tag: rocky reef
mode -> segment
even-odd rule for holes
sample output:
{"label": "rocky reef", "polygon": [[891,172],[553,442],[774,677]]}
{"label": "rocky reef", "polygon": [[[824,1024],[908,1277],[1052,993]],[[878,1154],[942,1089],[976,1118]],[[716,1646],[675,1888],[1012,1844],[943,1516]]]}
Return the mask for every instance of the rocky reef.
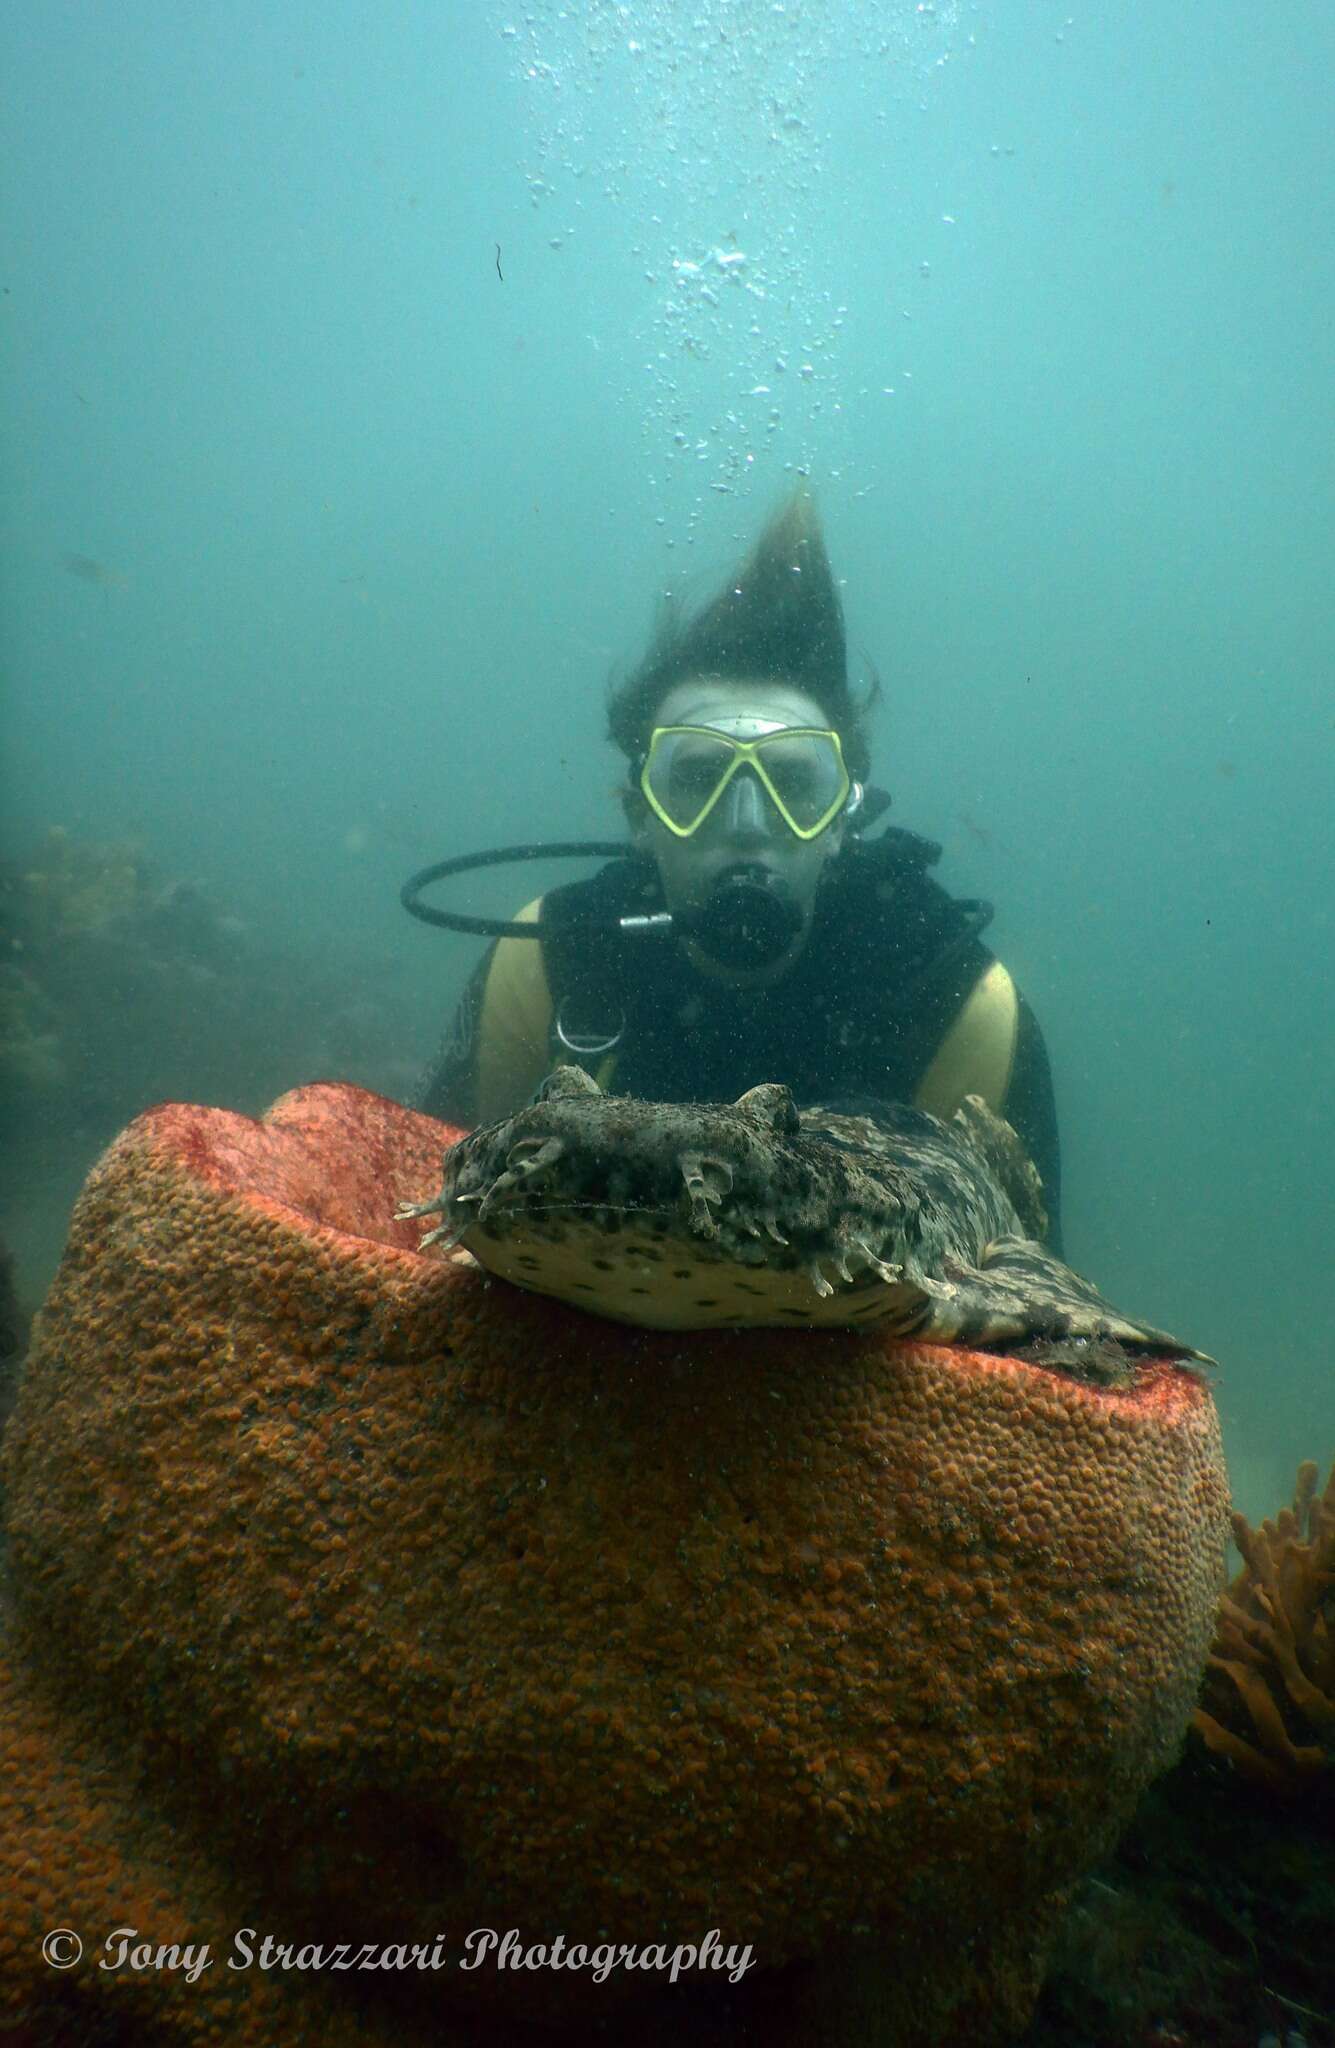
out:
{"label": "rocky reef", "polygon": [[19,1299],[12,1256],[0,1240],[0,1434],[16,1398],[19,1368],[28,1344],[30,1319]]}
{"label": "rocky reef", "polygon": [[[407,1096],[417,1087],[420,1049],[437,1029],[444,993],[423,975],[417,951],[385,949],[331,951],[275,926],[262,932],[247,924],[198,880],[172,875],[134,843],[90,840],[54,827],[19,858],[0,860],[0,1234],[15,1259],[19,1295],[31,1306],[56,1272],[72,1204],[90,1168],[114,1134],[147,1105],[169,1098],[222,1102],[257,1111],[299,1077],[316,1074]],[[5,1369],[0,1363],[0,1419]]]}
{"label": "rocky reef", "polygon": [[300,1073],[319,1072],[390,1090],[413,1085],[415,1066],[394,1064],[394,1043],[421,1036],[402,1031],[382,963],[365,961],[361,986],[349,969],[279,951],[192,879],[164,875],[140,846],[127,842],[85,840],[54,826],[24,860],[0,863],[0,1134],[20,1144],[36,1133],[46,1147],[70,1134],[86,1143],[85,1168],[115,1130],[149,1103],[171,1097],[262,1105]]}
{"label": "rocky reef", "polygon": [[[1210,1638],[1226,1533],[1226,1492],[1212,1398],[1192,1370],[1149,1361],[1124,1389],[1076,1385],[1029,1363],[851,1333],[628,1331],[489,1280],[468,1262],[416,1251],[416,1226],[389,1218],[438,1168],[443,1128],[355,1088],[319,1086],[285,1097],[263,1120],[172,1105],[137,1118],[88,1179],[3,1450],[10,1556],[0,1748],[0,2024],[45,2041],[477,2043],[532,2025],[535,2039],[812,2043],[1010,2042],[1025,2026],[1070,1889],[1122,1830],[1146,1784],[1178,1754]],[[737,1985],[619,1973],[458,1967],[470,1934],[517,1927],[525,1943],[698,1944],[711,1928],[755,1960]],[[444,1967],[366,1970],[95,1967],[109,1935],[129,1925],[149,1951],[207,1941],[218,1960],[243,1926],[292,1942],[443,1945]],[[86,1944],[81,1964],[52,1968],[40,1941],[61,1926]]]}
{"label": "rocky reef", "polygon": [[1335,2048],[1335,1960],[1328,1933],[1335,1920],[1335,1836],[1322,1814],[1276,1798],[1191,1741],[1181,1763],[1150,1788],[1117,1848],[1078,1887],[1059,1936],[1036,2018],[1022,2038],[1022,2048],[1287,2048]]}

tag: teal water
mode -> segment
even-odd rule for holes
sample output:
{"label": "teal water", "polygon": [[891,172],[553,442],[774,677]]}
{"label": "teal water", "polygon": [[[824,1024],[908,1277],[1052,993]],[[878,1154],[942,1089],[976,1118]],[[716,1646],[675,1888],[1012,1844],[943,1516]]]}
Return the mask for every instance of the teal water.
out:
{"label": "teal water", "polygon": [[[421,992],[422,1040],[394,1050],[421,1059],[472,953],[409,925],[394,901],[403,873],[437,854],[527,837],[615,833],[616,762],[600,740],[608,668],[636,658],[663,587],[710,590],[800,471],[817,490],[857,649],[882,675],[877,768],[902,822],[946,842],[945,880],[997,900],[996,942],[1039,1011],[1054,1055],[1067,1160],[1067,1250],[1115,1300],[1215,1351],[1235,1487],[1253,1514],[1278,1504],[1299,1457],[1335,1451],[1331,1160],[1335,1142],[1331,895],[1335,733],[1331,621],[1332,15],[1321,5],[888,6],[864,0],[527,5],[186,9],[126,0],[109,10],[14,6],[4,16],[5,401],[3,853],[18,859],[53,822],[93,841],[133,835],[268,936],[391,961]],[[532,890],[528,873],[478,892],[496,910]],[[17,1221],[42,1192],[28,1179],[3,1198]]]}

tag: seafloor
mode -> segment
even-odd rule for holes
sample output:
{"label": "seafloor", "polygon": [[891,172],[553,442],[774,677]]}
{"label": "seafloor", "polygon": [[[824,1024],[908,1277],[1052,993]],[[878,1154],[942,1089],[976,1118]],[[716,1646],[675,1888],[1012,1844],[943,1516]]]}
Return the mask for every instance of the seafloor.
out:
{"label": "seafloor", "polygon": [[1116,1852],[1081,1886],[1068,1916],[1055,1963],[1022,2048],[1254,2048],[1267,2037],[1278,2048],[1335,2048],[1335,1799],[1318,1806],[1281,1807],[1208,1756],[1193,1735],[1181,1764],[1150,1790]]}

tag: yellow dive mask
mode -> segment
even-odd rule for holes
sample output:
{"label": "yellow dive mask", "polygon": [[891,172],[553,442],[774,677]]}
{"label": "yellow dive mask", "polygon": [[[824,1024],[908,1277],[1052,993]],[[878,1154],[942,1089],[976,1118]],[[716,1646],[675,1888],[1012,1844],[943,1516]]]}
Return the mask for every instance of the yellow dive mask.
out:
{"label": "yellow dive mask", "polygon": [[641,791],[656,817],[678,838],[691,837],[714,810],[732,779],[744,768],[752,770],[790,831],[800,840],[812,840],[827,828],[843,808],[852,786],[836,730],[786,727],[746,741],[706,726],[679,725],[655,727],[639,778]]}

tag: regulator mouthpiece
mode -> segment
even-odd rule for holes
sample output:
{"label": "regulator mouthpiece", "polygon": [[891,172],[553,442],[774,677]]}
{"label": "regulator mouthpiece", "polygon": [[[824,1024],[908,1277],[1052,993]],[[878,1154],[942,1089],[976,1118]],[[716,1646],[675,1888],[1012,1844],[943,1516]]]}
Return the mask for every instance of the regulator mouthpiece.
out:
{"label": "regulator mouthpiece", "polygon": [[786,952],[800,932],[803,918],[789,885],[758,867],[733,870],[722,879],[703,906],[690,917],[687,927],[691,939],[716,962],[734,969],[762,968],[773,964]]}

